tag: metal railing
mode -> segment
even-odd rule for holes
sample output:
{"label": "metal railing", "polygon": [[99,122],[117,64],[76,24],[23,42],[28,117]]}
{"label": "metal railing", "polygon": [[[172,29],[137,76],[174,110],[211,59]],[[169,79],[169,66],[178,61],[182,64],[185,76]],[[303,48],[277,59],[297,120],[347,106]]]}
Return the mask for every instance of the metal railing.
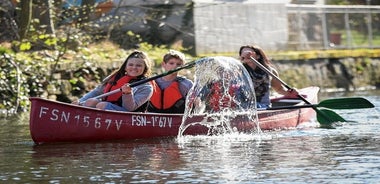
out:
{"label": "metal railing", "polygon": [[380,6],[352,6],[330,5],[299,5],[289,4],[287,6],[289,26],[288,49],[299,50],[322,49],[339,49],[374,48],[380,48]]}

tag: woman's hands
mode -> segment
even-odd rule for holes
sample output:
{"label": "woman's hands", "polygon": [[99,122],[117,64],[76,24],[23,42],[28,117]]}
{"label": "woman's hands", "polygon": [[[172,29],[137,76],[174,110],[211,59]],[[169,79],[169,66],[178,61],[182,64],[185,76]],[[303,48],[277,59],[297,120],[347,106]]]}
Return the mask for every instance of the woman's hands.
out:
{"label": "woman's hands", "polygon": [[298,97],[299,93],[297,89],[293,88],[289,88],[291,89],[288,89],[285,95],[291,97]]}
{"label": "woman's hands", "polygon": [[131,94],[132,93],[132,89],[129,84],[129,83],[126,84],[121,87],[121,90],[124,95],[125,94]]}

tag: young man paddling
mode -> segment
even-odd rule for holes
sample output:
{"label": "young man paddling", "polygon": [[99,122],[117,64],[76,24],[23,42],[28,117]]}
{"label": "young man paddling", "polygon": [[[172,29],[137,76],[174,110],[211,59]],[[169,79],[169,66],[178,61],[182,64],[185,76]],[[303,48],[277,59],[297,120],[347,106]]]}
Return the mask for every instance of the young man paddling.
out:
{"label": "young man paddling", "polygon": [[[148,112],[167,113],[183,113],[185,109],[185,102],[187,94],[190,89],[193,85],[192,81],[182,76],[178,76],[178,71],[171,74],[157,79],[153,82],[154,90],[153,94],[149,102],[147,110]],[[163,56],[163,60],[161,64],[165,71],[169,71],[181,66],[185,63],[185,55],[179,51],[171,50]]]}

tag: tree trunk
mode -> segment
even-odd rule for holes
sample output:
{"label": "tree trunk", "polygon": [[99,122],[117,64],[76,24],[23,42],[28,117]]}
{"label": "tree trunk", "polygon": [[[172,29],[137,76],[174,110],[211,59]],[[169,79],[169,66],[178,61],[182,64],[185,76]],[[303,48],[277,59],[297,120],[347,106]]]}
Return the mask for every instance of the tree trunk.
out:
{"label": "tree trunk", "polygon": [[19,7],[20,7],[17,14],[19,18],[19,36],[20,40],[23,40],[27,35],[31,21],[32,15],[32,0],[21,0]]}
{"label": "tree trunk", "polygon": [[55,35],[54,23],[53,22],[53,8],[52,1],[50,0],[35,0],[35,2],[33,8],[33,18],[35,18],[39,20],[38,31],[39,29],[39,34],[44,34]]}

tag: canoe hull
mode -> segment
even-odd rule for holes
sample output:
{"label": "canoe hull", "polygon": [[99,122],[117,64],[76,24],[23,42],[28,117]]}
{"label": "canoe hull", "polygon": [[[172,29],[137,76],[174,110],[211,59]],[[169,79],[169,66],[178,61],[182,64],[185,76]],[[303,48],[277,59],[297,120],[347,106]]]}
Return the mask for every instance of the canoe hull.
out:
{"label": "canoe hull", "polygon": [[[38,144],[48,142],[72,142],[95,141],[113,140],[142,139],[166,137],[174,137],[178,135],[179,129],[182,122],[182,114],[176,114],[143,113],[129,112],[105,111],[96,109],[48,100],[36,97],[31,97],[30,100],[32,102],[30,114],[30,131],[33,141]],[[302,108],[298,109],[272,110],[258,111],[259,123],[261,130],[287,129],[296,127],[304,122],[307,122],[314,118],[315,119],[316,114],[314,110],[310,108]],[[233,120],[240,131],[252,130],[254,127],[254,122],[246,122],[242,119],[237,118]],[[184,134],[194,135],[207,133],[207,128],[203,126],[193,126],[186,130]],[[310,102],[316,103],[317,99],[318,87],[310,87],[302,90],[308,95]]]}

